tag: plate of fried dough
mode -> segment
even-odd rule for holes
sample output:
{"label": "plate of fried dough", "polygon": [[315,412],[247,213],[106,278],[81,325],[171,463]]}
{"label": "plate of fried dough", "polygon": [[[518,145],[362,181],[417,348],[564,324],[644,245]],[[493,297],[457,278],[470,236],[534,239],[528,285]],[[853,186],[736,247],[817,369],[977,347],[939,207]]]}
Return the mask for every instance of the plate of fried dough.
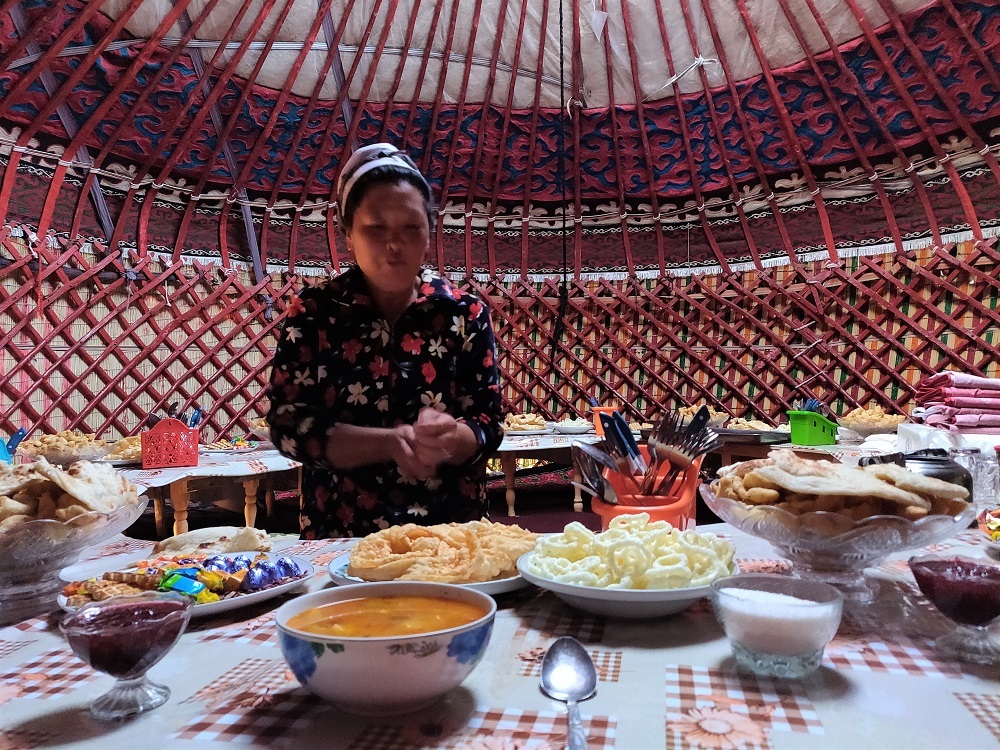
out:
{"label": "plate of fried dough", "polygon": [[552,429],[542,416],[537,414],[523,413],[521,414],[508,414],[505,418],[503,427],[507,433],[520,435],[543,434],[551,433]]}
{"label": "plate of fried dough", "polygon": [[491,595],[512,591],[529,585],[517,571],[517,559],[534,548],[538,535],[515,526],[484,521],[423,526],[408,524],[388,528],[362,538],[353,548],[329,562],[329,576],[338,585],[387,581],[426,581],[461,585]]}

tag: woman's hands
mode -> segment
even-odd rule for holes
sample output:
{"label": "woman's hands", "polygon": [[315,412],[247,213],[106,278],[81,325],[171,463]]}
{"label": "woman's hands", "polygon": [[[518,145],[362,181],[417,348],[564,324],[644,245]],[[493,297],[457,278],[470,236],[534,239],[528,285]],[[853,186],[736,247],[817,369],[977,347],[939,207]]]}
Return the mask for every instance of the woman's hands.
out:
{"label": "woman's hands", "polygon": [[436,475],[441,464],[461,464],[473,456],[478,449],[475,434],[465,422],[431,408],[423,408],[415,423],[398,425],[392,428],[373,428],[342,424],[336,426],[327,444],[326,457],[331,465],[338,468],[350,468],[392,460],[404,476],[419,481],[430,479]]}
{"label": "woman's hands", "polygon": [[459,464],[471,457],[478,447],[473,431],[463,422],[446,413],[430,408],[420,410],[417,421],[412,425],[401,425],[396,428],[398,443],[393,453],[393,457],[402,472],[416,480],[424,480],[436,475],[438,466],[444,463]]}

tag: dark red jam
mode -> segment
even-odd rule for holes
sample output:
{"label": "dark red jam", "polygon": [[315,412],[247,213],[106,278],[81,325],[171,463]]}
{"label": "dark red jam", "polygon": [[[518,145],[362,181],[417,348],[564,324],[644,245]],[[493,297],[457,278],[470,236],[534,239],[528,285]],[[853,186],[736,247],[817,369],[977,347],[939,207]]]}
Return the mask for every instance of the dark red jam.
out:
{"label": "dark red jam", "polygon": [[963,559],[941,559],[937,560],[910,561],[910,568],[921,591],[942,613],[959,623],[971,625],[985,625],[1000,616],[1000,565],[982,564]]}
{"label": "dark red jam", "polygon": [[84,609],[64,621],[63,627],[69,644],[76,655],[97,670],[121,679],[130,679],[140,676],[169,650],[180,636],[186,624],[184,613],[186,602],[169,600],[111,604],[100,608]]}

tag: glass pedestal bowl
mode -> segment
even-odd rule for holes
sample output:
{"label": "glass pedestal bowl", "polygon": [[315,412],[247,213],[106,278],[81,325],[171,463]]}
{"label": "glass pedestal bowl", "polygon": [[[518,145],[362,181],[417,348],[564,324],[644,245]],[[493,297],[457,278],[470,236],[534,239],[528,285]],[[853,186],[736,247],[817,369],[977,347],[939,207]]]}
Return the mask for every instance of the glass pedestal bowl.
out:
{"label": "glass pedestal bowl", "polygon": [[28,521],[0,534],[0,625],[10,624],[57,609],[56,598],[64,584],[59,578],[59,570],[76,562],[84,549],[104,541],[127,528],[142,515],[148,503],[148,496],[140,496],[137,502],[124,504],[111,513],[90,512],[79,515],[65,522],[48,519]]}
{"label": "glass pedestal bowl", "polygon": [[751,506],[726,497],[719,497],[707,483],[700,490],[704,502],[719,518],[744,532],[767,541],[793,564],[793,572],[800,577],[814,579],[837,586],[848,600],[859,603],[871,602],[877,595],[879,587],[865,579],[864,570],[882,563],[889,555],[911,549],[919,549],[946,539],[967,528],[975,516],[975,508],[970,504],[955,516],[935,514],[913,521],[901,517],[881,515],[855,521],[840,514],[820,511],[796,515],[775,506]]}
{"label": "glass pedestal bowl", "polygon": [[112,690],[95,700],[90,709],[92,715],[101,720],[121,720],[161,706],[169,697],[170,689],[148,680],[145,673],[174,647],[190,621],[193,599],[173,593],[147,592],[134,596],[115,597],[102,601],[89,603],[66,615],[59,625],[74,653],[94,669],[118,678]]}
{"label": "glass pedestal bowl", "polygon": [[939,611],[957,625],[954,630],[937,638],[935,644],[940,651],[957,660],[981,664],[1000,664],[1000,564],[951,555],[926,555],[910,558],[909,567],[921,591]]}

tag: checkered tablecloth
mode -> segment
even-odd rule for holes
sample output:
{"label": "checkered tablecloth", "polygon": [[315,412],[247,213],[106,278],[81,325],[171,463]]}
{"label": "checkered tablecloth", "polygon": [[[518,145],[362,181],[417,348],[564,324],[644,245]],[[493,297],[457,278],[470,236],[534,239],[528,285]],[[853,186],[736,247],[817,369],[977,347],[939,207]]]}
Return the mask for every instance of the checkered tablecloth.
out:
{"label": "checkered tablecloth", "polygon": [[[113,684],[110,678],[92,671],[71,653],[57,629],[58,616],[35,618],[0,630],[0,750],[64,747],[104,749],[251,747],[288,749],[381,750],[436,748],[452,750],[562,750],[567,734],[565,707],[538,691],[541,659],[554,638],[570,634],[582,642],[598,669],[597,696],[581,705],[590,750],[641,750],[707,748],[762,750],[849,748],[986,748],[1000,745],[1000,668],[963,666],[938,654],[932,642],[950,625],[914,588],[903,555],[870,572],[881,592],[874,605],[849,607],[817,674],[791,682],[738,672],[709,602],[703,599],[675,616],[649,621],[611,619],[574,610],[550,594],[531,588],[500,595],[495,628],[485,659],[462,685],[426,710],[405,717],[354,717],[329,706],[300,687],[282,659],[270,610],[256,607],[194,622],[175,649],[149,673],[151,678],[172,688],[172,699],[156,711],[124,724],[105,725],[90,718],[85,706]],[[790,574],[793,570],[768,545],[728,527],[712,527],[735,541],[742,569]],[[346,539],[320,542],[285,542],[283,551],[305,557],[318,567],[309,589],[330,585],[324,566],[351,545]],[[143,552],[147,544],[119,537],[84,556],[89,558]],[[942,545],[950,552],[979,556],[984,552],[975,535],[962,534]]]}

